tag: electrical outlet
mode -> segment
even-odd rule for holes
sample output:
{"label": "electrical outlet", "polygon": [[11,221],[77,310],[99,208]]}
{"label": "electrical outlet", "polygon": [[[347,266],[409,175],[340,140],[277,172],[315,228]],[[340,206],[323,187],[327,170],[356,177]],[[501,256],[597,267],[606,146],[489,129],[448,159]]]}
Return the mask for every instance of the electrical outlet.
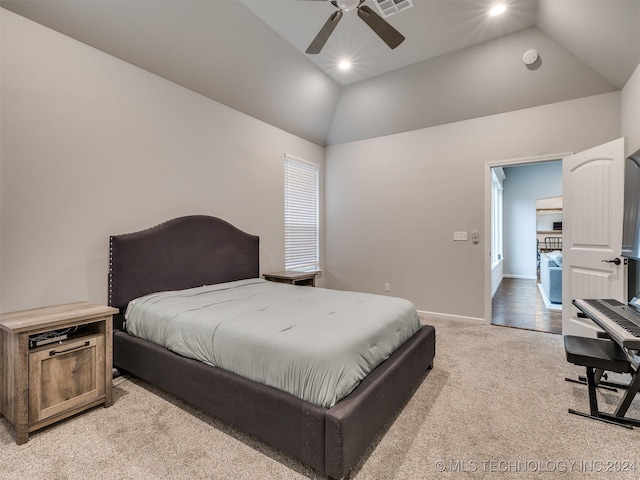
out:
{"label": "electrical outlet", "polygon": [[465,231],[457,231],[459,232],[454,232],[454,241],[467,241],[467,232]]}
{"label": "electrical outlet", "polygon": [[384,291],[388,293],[389,291],[390,293],[390,283],[385,283],[384,286]]}

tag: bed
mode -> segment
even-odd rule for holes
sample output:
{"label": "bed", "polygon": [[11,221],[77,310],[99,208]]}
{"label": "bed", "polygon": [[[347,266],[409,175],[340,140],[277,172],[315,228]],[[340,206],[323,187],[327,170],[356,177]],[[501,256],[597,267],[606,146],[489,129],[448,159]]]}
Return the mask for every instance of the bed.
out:
{"label": "bed", "polygon": [[[110,237],[109,304],[122,312],[114,318],[114,367],[136,376],[308,465],[319,472],[335,479],[347,477],[375,438],[402,407],[433,364],[435,353],[435,329],[430,326],[423,326],[369,374],[346,396],[329,408],[320,406],[278,389],[176,353],[127,332],[123,314],[132,300],[157,292],[176,291],[259,278],[259,239],[218,218],[196,215],[177,218],[143,231]],[[304,289],[313,287],[289,287],[295,289]]]}

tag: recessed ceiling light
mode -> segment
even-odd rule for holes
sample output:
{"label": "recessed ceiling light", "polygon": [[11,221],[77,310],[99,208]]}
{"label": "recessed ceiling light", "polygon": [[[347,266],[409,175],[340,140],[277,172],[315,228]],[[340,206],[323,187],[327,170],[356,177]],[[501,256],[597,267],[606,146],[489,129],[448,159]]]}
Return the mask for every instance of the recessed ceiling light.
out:
{"label": "recessed ceiling light", "polygon": [[490,9],[489,14],[491,16],[497,16],[505,12],[506,10],[506,5],[504,4],[496,4]]}
{"label": "recessed ceiling light", "polygon": [[338,68],[341,70],[349,70],[351,67],[351,63],[350,61],[345,59],[346,60],[341,60],[338,65]]}

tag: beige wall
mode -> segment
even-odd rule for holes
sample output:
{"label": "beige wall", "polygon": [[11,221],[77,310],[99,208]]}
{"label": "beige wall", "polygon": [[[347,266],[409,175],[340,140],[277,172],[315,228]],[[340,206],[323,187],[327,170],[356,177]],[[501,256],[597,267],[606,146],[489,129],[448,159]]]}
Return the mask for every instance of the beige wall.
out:
{"label": "beige wall", "polygon": [[1,85],[2,137],[1,145],[0,312],[85,299],[102,303],[107,301],[108,235],[135,231],[180,215],[207,214],[220,217],[261,238],[261,271],[281,270],[284,265],[283,190],[283,157],[285,153],[323,165],[323,148],[254,119],[12,13],[2,9]]}
{"label": "beige wall", "polygon": [[[2,20],[0,218],[0,312],[82,299],[105,303],[106,295],[108,235],[141,229],[176,216],[196,213],[216,215],[261,238],[261,271],[266,272],[283,268],[283,195],[282,156],[287,153],[322,165],[326,154],[326,247],[325,282],[328,287],[383,293],[384,283],[391,283],[391,294],[410,298],[419,309],[475,318],[483,316],[484,261],[488,251],[484,220],[484,163],[491,161],[586,149],[625,134],[628,148],[640,149],[640,121],[635,103],[639,97],[640,79],[638,69],[623,91],[397,134],[323,149],[2,9]],[[454,230],[480,231],[480,245],[452,240]]]}
{"label": "beige wall", "polygon": [[[419,310],[475,318],[484,318],[484,300],[485,262],[489,260],[488,232],[484,232],[485,162],[581,150],[607,142],[620,136],[620,92],[614,92],[590,97],[330,147],[326,155],[326,286],[384,294],[384,283],[391,283],[391,294],[411,299]],[[475,231],[480,233],[480,244],[453,241],[453,231]]]}
{"label": "beige wall", "polygon": [[626,137],[626,154],[628,155],[640,149],[640,64],[622,89],[621,98],[622,121],[621,122],[622,136]]}

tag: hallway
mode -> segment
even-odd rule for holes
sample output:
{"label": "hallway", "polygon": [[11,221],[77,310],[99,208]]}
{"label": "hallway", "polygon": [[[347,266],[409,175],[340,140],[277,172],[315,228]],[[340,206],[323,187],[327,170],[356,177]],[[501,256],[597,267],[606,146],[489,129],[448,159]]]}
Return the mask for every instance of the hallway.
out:
{"label": "hallway", "polygon": [[532,279],[504,278],[492,300],[492,325],[505,326],[552,333],[557,334],[562,334],[562,312],[554,310],[547,309],[537,286],[536,281]]}

